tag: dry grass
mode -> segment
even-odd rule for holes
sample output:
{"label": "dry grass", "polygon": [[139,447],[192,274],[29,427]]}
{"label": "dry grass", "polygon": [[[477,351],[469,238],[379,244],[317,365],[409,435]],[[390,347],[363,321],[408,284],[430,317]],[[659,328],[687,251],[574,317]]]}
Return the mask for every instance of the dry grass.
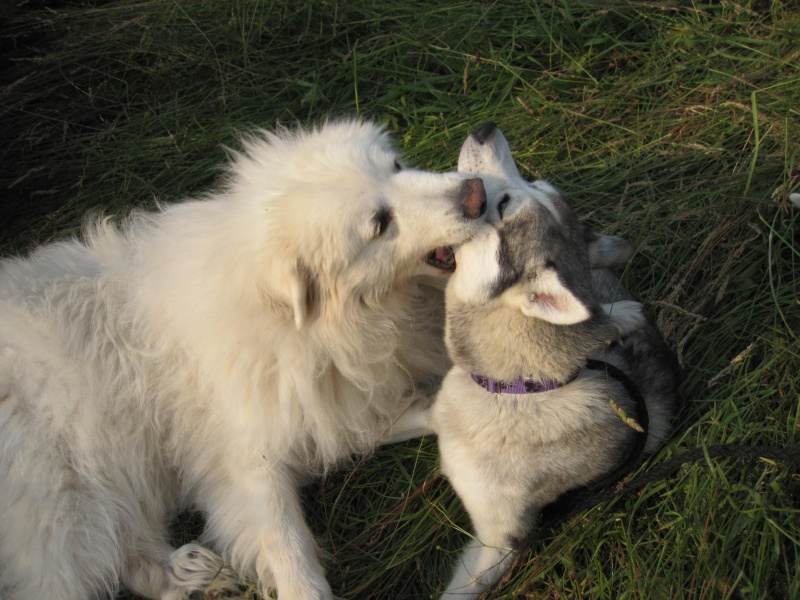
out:
{"label": "dry grass", "polygon": [[[489,3],[462,1],[429,6],[419,2],[158,1],[42,2],[10,11],[0,38],[4,64],[0,82],[0,209],[4,225],[0,249],[8,254],[79,231],[82,216],[91,211],[123,212],[211,187],[225,145],[236,145],[236,133],[254,125],[317,121],[329,115],[357,113],[386,122],[411,162],[430,169],[453,168],[461,142],[473,126],[490,119],[498,122],[511,142],[524,173],[548,178],[564,190],[592,226],[633,239],[638,247],[626,283],[647,305],[685,368],[684,405],[674,437],[652,466],[687,448],[724,443],[798,446],[800,420],[799,215],[786,198],[800,187],[800,9],[787,2],[712,3],[571,0]],[[799,467],[771,461],[706,460],[688,464],[675,476],[585,513],[547,533],[492,594],[493,598],[800,599]],[[434,440],[385,449],[309,489],[308,516],[330,554],[329,576],[336,593],[347,598],[424,598],[445,583],[466,524],[463,509],[438,474]]]}

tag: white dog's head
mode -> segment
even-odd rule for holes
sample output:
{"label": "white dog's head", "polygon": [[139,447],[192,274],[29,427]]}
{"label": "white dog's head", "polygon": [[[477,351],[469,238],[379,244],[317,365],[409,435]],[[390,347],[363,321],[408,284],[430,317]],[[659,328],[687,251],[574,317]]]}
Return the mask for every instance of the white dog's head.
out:
{"label": "white dog's head", "polygon": [[634,247],[621,238],[593,233],[582,226],[557,189],[545,181],[528,182],[519,174],[506,139],[494,123],[487,123],[474,130],[463,144],[458,163],[459,172],[480,176],[485,183],[488,199],[487,220],[494,225],[460,248],[457,257],[459,266],[450,284],[450,290],[460,301],[469,304],[480,304],[496,299],[515,305],[525,314],[557,324],[574,324],[590,318],[592,291],[590,268],[620,266],[630,258]]}
{"label": "white dog's head", "polygon": [[272,272],[265,280],[270,296],[284,299],[292,308],[298,329],[315,316],[357,302],[375,303],[399,284],[418,275],[452,272],[455,265],[451,248],[465,242],[479,229],[487,205],[482,180],[456,173],[437,174],[404,167],[384,130],[373,124],[351,120],[329,123],[310,131],[262,132],[246,141],[244,151],[236,155],[230,174],[232,194],[251,203],[262,233],[264,262]]}

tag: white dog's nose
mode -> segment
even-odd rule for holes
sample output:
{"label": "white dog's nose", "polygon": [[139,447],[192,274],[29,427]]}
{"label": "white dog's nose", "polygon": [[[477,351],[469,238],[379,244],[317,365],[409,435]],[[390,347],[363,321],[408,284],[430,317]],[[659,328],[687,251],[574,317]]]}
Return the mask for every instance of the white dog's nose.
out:
{"label": "white dog's nose", "polygon": [[464,207],[465,215],[470,218],[477,218],[484,214],[487,204],[487,197],[482,179],[478,178],[474,178],[464,181]]}

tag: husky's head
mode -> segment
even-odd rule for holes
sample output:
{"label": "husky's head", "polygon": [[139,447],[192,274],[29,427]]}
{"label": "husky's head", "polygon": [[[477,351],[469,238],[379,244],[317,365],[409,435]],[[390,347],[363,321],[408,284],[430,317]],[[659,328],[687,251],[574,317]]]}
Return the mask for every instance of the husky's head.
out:
{"label": "husky's head", "polygon": [[488,200],[487,219],[493,226],[460,248],[456,256],[459,267],[450,284],[452,294],[465,304],[480,304],[496,299],[518,308],[523,314],[561,325],[575,324],[591,318],[593,302],[590,268],[622,265],[631,257],[632,244],[620,238],[588,232],[580,223],[558,190],[545,181],[527,182],[518,172],[505,137],[493,123],[487,123],[474,130],[463,144],[458,163],[459,172],[480,176],[484,181]]}

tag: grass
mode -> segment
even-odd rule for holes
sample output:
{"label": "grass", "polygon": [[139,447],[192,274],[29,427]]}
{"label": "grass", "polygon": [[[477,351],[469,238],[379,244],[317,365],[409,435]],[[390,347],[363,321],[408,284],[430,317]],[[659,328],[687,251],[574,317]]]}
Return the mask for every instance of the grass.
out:
{"label": "grass", "polygon": [[[684,366],[683,407],[673,439],[642,471],[687,449],[722,444],[797,446],[800,435],[800,295],[800,216],[786,198],[800,187],[800,10],[795,3],[761,0],[720,2],[567,0],[488,2],[301,2],[120,0],[113,2],[35,0],[0,10],[6,24],[0,34],[0,165],[0,253],[22,252],[36,244],[78,233],[86,212],[117,213],[176,199],[212,187],[225,145],[236,146],[237,134],[253,126],[315,122],[332,115],[359,114],[385,122],[412,164],[434,170],[453,169],[460,144],[472,127],[489,119],[500,123],[525,174],[546,177],[565,191],[589,225],[634,240],[639,248],[626,274],[627,285],[646,305]],[[495,598],[800,599],[800,477],[797,466],[769,460],[714,459],[687,464],[674,476],[575,517],[546,532],[489,597]],[[428,598],[445,583],[468,524],[460,504],[438,474],[434,440],[386,448],[308,488],[307,515],[329,555],[329,578],[337,595],[349,598]]]}

